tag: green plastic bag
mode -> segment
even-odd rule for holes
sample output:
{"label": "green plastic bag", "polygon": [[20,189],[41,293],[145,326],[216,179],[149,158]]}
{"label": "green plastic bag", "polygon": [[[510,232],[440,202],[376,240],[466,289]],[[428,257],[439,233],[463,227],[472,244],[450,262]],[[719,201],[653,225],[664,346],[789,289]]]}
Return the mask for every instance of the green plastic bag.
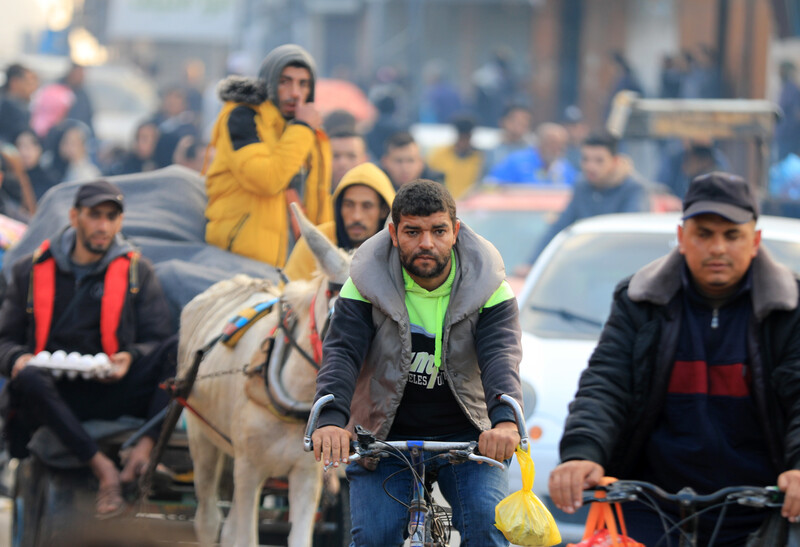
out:
{"label": "green plastic bag", "polygon": [[532,491],[535,473],[533,462],[528,451],[523,451],[517,446],[516,455],[522,474],[522,489],[510,495],[499,502],[495,509],[496,519],[495,525],[511,543],[523,546],[540,547],[548,547],[561,543],[561,537],[553,517],[546,507]]}

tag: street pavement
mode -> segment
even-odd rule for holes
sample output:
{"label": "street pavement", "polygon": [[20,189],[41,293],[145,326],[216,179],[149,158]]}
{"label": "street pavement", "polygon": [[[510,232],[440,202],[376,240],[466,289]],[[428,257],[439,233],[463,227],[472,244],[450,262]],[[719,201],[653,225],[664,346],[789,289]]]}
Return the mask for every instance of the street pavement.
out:
{"label": "street pavement", "polygon": [[[11,546],[12,516],[13,501],[7,497],[0,497],[0,547],[7,547]],[[458,547],[460,540],[458,532],[452,531],[450,547]],[[440,503],[444,501],[440,496],[437,486],[434,495],[438,498]],[[195,542],[184,542],[182,541],[176,544],[183,545],[195,545]],[[271,547],[269,546],[261,546],[264,547]]]}
{"label": "street pavement", "polygon": [[12,528],[11,524],[12,508],[12,501],[10,498],[0,497],[0,546],[5,547],[11,545],[11,532]]}

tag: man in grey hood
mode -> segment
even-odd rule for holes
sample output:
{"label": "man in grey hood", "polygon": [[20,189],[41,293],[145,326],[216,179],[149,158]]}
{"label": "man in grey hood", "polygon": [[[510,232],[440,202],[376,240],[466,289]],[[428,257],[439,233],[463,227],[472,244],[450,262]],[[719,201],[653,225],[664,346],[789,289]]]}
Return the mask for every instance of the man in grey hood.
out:
{"label": "man in grey hood", "polygon": [[220,83],[220,98],[225,102],[213,129],[210,144],[217,150],[207,173],[206,188],[208,196],[206,239],[210,244],[280,267],[284,265],[288,253],[299,235],[288,212],[288,202],[296,201],[303,207],[307,217],[315,224],[334,220],[329,188],[331,181],[331,153],[327,136],[321,129],[321,116],[313,104],[316,70],[313,59],[302,47],[287,43],[271,51],[264,60],[257,79],[232,76]]}
{"label": "man in grey hood", "polygon": [[[149,458],[158,430],[151,430],[133,448],[122,471],[103,453],[81,424],[85,420],[114,420],[122,416],[152,418],[167,404],[166,396],[158,388],[159,382],[174,374],[169,359],[154,359],[155,351],[171,333],[168,305],[151,266],[120,234],[123,215],[123,194],[114,184],[101,180],[85,184],[78,189],[73,207],[70,211],[70,226],[55,237],[42,243],[35,253],[22,258],[13,265],[12,280],[0,311],[0,374],[9,378],[8,393],[13,416],[6,424],[12,456],[24,457],[28,437],[38,426],[47,426],[77,459],[89,466],[99,481],[96,509],[98,517],[105,518],[116,515],[126,509],[121,493],[121,482],[133,482]],[[59,351],[87,355],[106,354],[111,366],[109,374],[103,378],[57,378],[30,362],[34,355]]]}

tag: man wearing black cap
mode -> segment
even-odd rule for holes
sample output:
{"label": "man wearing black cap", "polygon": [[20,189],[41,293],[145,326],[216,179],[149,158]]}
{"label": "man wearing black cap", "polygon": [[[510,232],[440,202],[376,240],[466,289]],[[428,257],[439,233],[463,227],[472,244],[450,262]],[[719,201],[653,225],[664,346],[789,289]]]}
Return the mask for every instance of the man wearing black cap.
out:
{"label": "man wearing black cap", "polygon": [[[684,198],[683,223],[677,230],[678,248],[646,266],[616,287],[612,310],[571,405],[561,444],[561,463],[550,476],[550,494],[558,507],[572,514],[581,504],[581,489],[595,485],[603,475],[650,481],[673,493],[688,486],[703,494],[731,485],[776,485],[787,494],[781,514],[796,523],[800,514],[800,318],[798,280],[788,268],[776,262],[760,244],[762,234],[756,228],[758,205],[752,187],[738,176],[717,172],[694,178]],[[719,536],[719,545],[740,545],[763,523],[766,513],[742,508],[729,508]],[[631,537],[649,546],[655,545],[665,530],[654,511],[637,502],[622,505]],[[707,545],[720,510],[700,515],[698,545]],[[679,520],[677,506],[664,506],[671,519]]]}
{"label": "man wearing black cap", "polygon": [[[112,420],[125,415],[146,418],[154,416],[166,402],[157,387],[168,371],[164,362],[147,358],[171,333],[168,306],[152,267],[119,233],[123,219],[124,197],[118,187],[104,180],[83,184],[78,190],[70,214],[70,225],[55,237],[44,241],[34,253],[20,259],[13,267],[13,277],[0,311],[0,374],[10,379],[9,392],[13,418],[7,423],[13,457],[25,456],[28,437],[39,425],[47,426],[78,459],[88,464],[99,481],[96,513],[102,518],[122,512],[121,482],[131,482],[147,460],[158,431],[149,432],[133,449],[121,474],[113,462],[100,451],[80,422],[93,419]],[[111,363],[111,374],[103,379],[56,379],[41,368],[28,365],[32,357],[42,351],[53,352],[58,350],[93,355],[105,352]]]}

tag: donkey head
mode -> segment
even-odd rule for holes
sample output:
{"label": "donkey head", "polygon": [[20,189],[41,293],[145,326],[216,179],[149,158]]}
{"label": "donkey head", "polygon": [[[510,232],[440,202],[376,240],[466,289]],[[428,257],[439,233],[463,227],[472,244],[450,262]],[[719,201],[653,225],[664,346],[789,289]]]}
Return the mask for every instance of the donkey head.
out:
{"label": "donkey head", "polygon": [[305,216],[297,204],[291,203],[292,210],[300,225],[301,233],[315,257],[321,269],[332,283],[343,284],[348,279],[350,260],[347,253],[328,240]]}

